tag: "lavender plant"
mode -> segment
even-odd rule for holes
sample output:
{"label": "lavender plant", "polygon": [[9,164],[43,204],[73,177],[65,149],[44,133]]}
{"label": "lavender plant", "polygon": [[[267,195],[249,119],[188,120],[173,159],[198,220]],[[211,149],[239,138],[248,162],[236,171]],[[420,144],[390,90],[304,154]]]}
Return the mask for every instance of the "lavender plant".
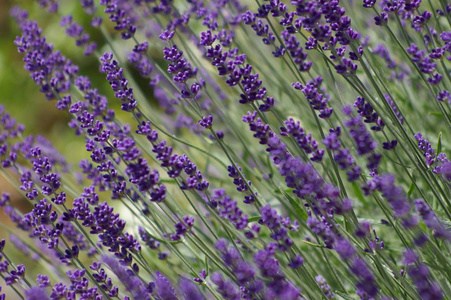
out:
{"label": "lavender plant", "polygon": [[[67,118],[73,139],[84,145],[83,160],[78,162],[41,135],[34,135],[7,112],[8,105],[0,106],[0,149],[1,173],[33,208],[28,211],[20,211],[6,191],[1,195],[0,206],[11,221],[2,226],[6,235],[0,242],[1,299],[265,299],[451,299],[451,162],[447,157],[451,144],[451,5],[443,0],[365,0],[361,1],[317,0],[222,0],[218,1],[140,0],[82,0],[71,3],[55,0],[39,0],[31,12],[15,6],[10,12],[18,36],[14,43],[37,90],[55,104],[55,111]],[[44,15],[59,24],[59,29],[81,54],[95,59],[99,71],[89,76],[48,39],[34,16]],[[90,20],[88,29],[79,24],[79,17]],[[74,7],[83,8],[83,15],[70,13]]]}

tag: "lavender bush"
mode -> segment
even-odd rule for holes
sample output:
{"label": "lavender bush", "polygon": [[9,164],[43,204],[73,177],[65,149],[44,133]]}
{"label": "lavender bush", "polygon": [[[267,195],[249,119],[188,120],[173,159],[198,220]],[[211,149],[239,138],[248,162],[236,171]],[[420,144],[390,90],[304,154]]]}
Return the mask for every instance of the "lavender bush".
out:
{"label": "lavender bush", "polygon": [[75,162],[71,153],[61,153],[48,139],[33,134],[7,113],[7,105],[0,108],[0,154],[2,175],[16,186],[33,208],[25,213],[13,205],[7,192],[2,194],[0,204],[11,223],[3,228],[10,234],[0,244],[1,299],[201,299],[451,299],[450,221],[451,217],[451,163],[449,159],[451,121],[451,5],[444,0],[290,0],[220,0],[216,1],[134,0],[81,0],[76,3],[90,19],[90,28],[83,28],[61,0],[39,0],[30,13],[56,17],[76,51],[97,59],[99,73],[90,76],[55,47],[27,11],[15,6],[11,11],[18,37],[13,42],[23,57],[24,67],[41,93],[68,119],[73,138],[85,142],[84,160]]}

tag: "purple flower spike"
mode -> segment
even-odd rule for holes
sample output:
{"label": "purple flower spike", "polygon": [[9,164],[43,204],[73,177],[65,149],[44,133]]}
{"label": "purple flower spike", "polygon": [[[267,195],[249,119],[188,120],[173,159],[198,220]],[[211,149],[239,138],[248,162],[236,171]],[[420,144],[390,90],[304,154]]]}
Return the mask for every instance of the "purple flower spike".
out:
{"label": "purple flower spike", "polygon": [[363,7],[367,8],[371,8],[376,4],[376,0],[363,0]]}
{"label": "purple flower spike", "polygon": [[302,91],[306,98],[309,102],[313,109],[320,111],[319,117],[324,119],[328,119],[331,115],[333,111],[333,109],[327,106],[328,102],[330,101],[330,97],[325,90],[321,89],[321,86],[323,79],[319,76],[314,79],[309,81],[308,81],[306,85],[303,85],[299,83],[300,82],[292,84],[294,88]]}
{"label": "purple flower spike", "polygon": [[183,300],[205,300],[205,296],[202,294],[194,283],[187,279],[182,277],[179,283],[179,289],[180,293],[184,296]]}
{"label": "purple flower spike", "polygon": [[213,120],[213,115],[210,114],[208,117],[202,117],[202,121],[201,119],[198,123],[203,127],[207,129],[211,129]]}
{"label": "purple flower spike", "polygon": [[445,161],[441,167],[440,166],[440,171],[438,173],[442,175],[444,179],[451,182],[451,162],[449,161]]}
{"label": "purple flower spike", "polygon": [[216,288],[223,298],[227,300],[240,300],[241,298],[240,293],[238,289],[231,281],[227,280],[226,281],[220,273],[213,273],[211,277],[212,282],[217,286]]}
{"label": "purple flower spike", "polygon": [[383,148],[386,150],[394,150],[396,147],[398,143],[397,140],[393,140],[389,142],[384,142],[383,144]]}
{"label": "purple flower spike", "polygon": [[114,27],[115,30],[120,32],[122,39],[126,40],[132,38],[135,33],[137,28],[134,22],[134,18],[120,5],[119,1],[115,0],[101,0],[99,4],[105,6],[104,12],[109,15],[110,21],[116,24]]}
{"label": "purple flower spike", "polygon": [[25,53],[24,61],[26,62],[25,69],[29,71],[31,77],[37,85],[41,86],[41,92],[45,94],[47,99],[51,100],[56,98],[56,93],[64,94],[70,90],[71,84],[71,80],[77,76],[79,68],[75,66],[58,51],[53,51],[53,47],[45,42],[47,41],[42,36],[42,31],[34,21],[28,20],[28,15],[23,11],[16,9],[12,9],[12,15],[19,24],[22,32],[22,36],[17,38],[15,43],[20,53]]}
{"label": "purple flower spike", "polygon": [[315,278],[316,281],[320,287],[324,295],[327,299],[333,299],[335,295],[331,290],[331,288],[327,283],[326,279],[321,275],[317,275]]}
{"label": "purple flower spike", "polygon": [[132,88],[129,88],[127,79],[122,75],[123,69],[118,67],[118,62],[115,60],[113,60],[113,53],[105,53],[101,58],[102,63],[101,70],[107,75],[107,79],[110,85],[115,93],[115,96],[121,100],[123,104],[121,105],[122,110],[129,112],[133,111],[137,105],[137,101],[135,100]]}
{"label": "purple flower spike", "polygon": [[173,37],[175,33],[174,31],[170,31],[166,30],[158,36],[162,40],[166,41],[170,41]]}
{"label": "purple flower spike", "polygon": [[11,285],[15,283],[21,279],[25,277],[25,267],[22,263],[21,265],[18,265],[15,270],[11,270],[8,277],[7,275],[4,279],[7,285]]}
{"label": "purple flower spike", "polygon": [[294,269],[300,268],[304,263],[304,259],[298,254],[293,258],[292,258],[288,264],[288,266]]}
{"label": "purple flower spike", "polygon": [[301,293],[300,289],[299,289],[292,285],[292,283],[288,281],[280,268],[279,263],[274,257],[275,252],[277,248],[277,244],[273,243],[269,243],[265,249],[258,251],[254,256],[254,260],[257,266],[260,270],[261,275],[269,281],[266,284],[267,288],[266,292],[270,298],[287,299],[298,299]]}
{"label": "purple flower spike", "polygon": [[356,285],[358,290],[357,289],[357,294],[363,299],[370,299],[378,294],[379,290],[374,277],[371,273],[366,263],[360,258],[356,258],[353,262],[350,269],[359,280]]}
{"label": "purple flower spike", "polygon": [[335,249],[342,259],[346,260],[351,258],[354,256],[355,252],[355,250],[353,246],[346,240],[342,238],[340,238],[336,243],[334,247],[335,247]]}
{"label": "purple flower spike", "polygon": [[436,156],[435,151],[432,147],[430,143],[425,139],[423,137],[421,133],[417,133],[414,137],[418,142],[418,146],[421,151],[422,151],[424,156],[425,156],[426,163],[429,167],[430,166],[434,165],[436,161]]}
{"label": "purple flower spike", "polygon": [[211,196],[211,198],[218,206],[218,212],[221,217],[230,221],[234,225],[236,229],[241,230],[245,229],[248,224],[248,215],[243,212],[238,206],[237,202],[233,200],[228,196],[226,195],[224,190],[220,189],[215,190]]}
{"label": "purple flower spike", "polygon": [[394,175],[390,174],[384,174],[379,177],[378,182],[378,190],[382,192],[382,196],[387,199],[387,200],[392,207],[395,213],[395,216],[399,217],[403,217],[409,214],[411,209],[411,205],[408,200],[406,196],[403,192],[402,188],[395,186],[395,180]]}
{"label": "purple flower spike", "polygon": [[88,56],[92,54],[97,48],[97,44],[94,42],[90,42],[90,35],[86,33],[83,33],[83,27],[77,23],[72,20],[72,16],[68,15],[61,18],[60,26],[64,26],[66,29],[66,34],[70,37],[74,38],[76,46],[80,47],[84,47],[84,55]]}
{"label": "purple flower spike", "polygon": [[304,130],[300,125],[300,121],[295,121],[291,118],[284,122],[285,127],[281,127],[281,135],[287,135],[293,137],[297,142],[300,148],[304,150],[306,154],[311,154],[310,160],[317,162],[321,162],[324,154],[324,150],[318,148],[318,142],[313,138],[311,134],[306,134]]}
{"label": "purple flower spike", "polygon": [[176,241],[181,240],[182,237],[193,227],[194,223],[194,218],[189,216],[184,216],[181,221],[176,224],[175,223],[176,233],[170,235],[171,241]]}
{"label": "purple flower spike", "polygon": [[434,231],[434,236],[438,238],[442,238],[446,240],[451,241],[451,231],[444,226],[439,220],[436,215],[431,209],[426,202],[422,199],[417,199],[419,200],[415,200],[415,204],[416,208],[427,227]]}
{"label": "purple flower spike", "polygon": [[440,288],[438,284],[430,278],[430,270],[425,264],[420,261],[418,254],[413,251],[412,249],[408,249],[404,254],[404,259],[408,267],[407,273],[412,279],[420,295],[421,299],[435,299],[439,300],[443,299],[443,293]]}
{"label": "purple flower spike", "polygon": [[367,131],[365,127],[362,123],[362,120],[360,116],[355,117],[351,117],[350,119],[346,120],[344,124],[350,129],[350,133],[354,140],[356,144],[357,150],[357,155],[361,156],[369,153],[376,149],[378,145],[376,141],[373,140],[371,136]]}
{"label": "purple flower spike", "polygon": [[[236,167],[232,166],[228,166],[228,172],[229,172],[228,176],[234,179],[233,184],[237,186],[237,191],[242,192],[248,192],[248,186],[251,186],[251,181],[247,181],[246,185],[245,178],[241,178],[240,171],[241,173],[241,167],[239,167],[237,163],[238,171]],[[254,201],[255,196],[250,194],[249,195],[245,197],[248,197],[247,201],[244,202],[246,203],[250,203]]]}
{"label": "purple flower spike", "polygon": [[272,208],[268,203],[261,210],[261,217],[259,220],[259,224],[267,226],[272,232],[270,236],[274,240],[278,242],[278,246],[279,250],[284,251],[288,250],[292,246],[293,242],[291,238],[289,237],[288,232],[297,229],[294,221],[292,225],[290,218],[284,218],[278,214],[276,210]]}
{"label": "purple flower spike", "polygon": [[49,12],[53,13],[58,11],[59,5],[58,1],[56,0],[40,0],[38,1],[37,1],[42,8],[46,8],[48,12]]}
{"label": "purple flower spike", "polygon": [[47,293],[44,287],[31,287],[25,291],[26,299],[29,300],[50,300],[50,298]]}
{"label": "purple flower spike", "polygon": [[131,272],[126,269],[113,257],[107,256],[102,257],[102,262],[109,266],[112,271],[121,282],[129,293],[133,295],[133,299],[148,300],[149,298],[146,288],[145,284],[136,276]]}
{"label": "purple flower spike", "polygon": [[234,247],[228,245],[226,239],[219,239],[215,246],[218,251],[221,252],[221,256],[225,264],[230,268],[236,276],[237,280],[244,295],[249,296],[255,295],[261,293],[263,289],[263,282],[256,277],[257,272],[253,266],[242,259],[240,254],[238,250]]}
{"label": "purple flower spike", "polygon": [[156,276],[155,285],[156,293],[161,299],[170,300],[178,300],[178,298],[175,292],[175,290],[172,286],[168,279],[164,276],[158,271],[156,272]]}
{"label": "purple flower spike", "polygon": [[444,90],[440,92],[439,92],[436,98],[438,101],[443,102],[448,102],[448,104],[451,104],[451,93],[449,91],[445,90]]}

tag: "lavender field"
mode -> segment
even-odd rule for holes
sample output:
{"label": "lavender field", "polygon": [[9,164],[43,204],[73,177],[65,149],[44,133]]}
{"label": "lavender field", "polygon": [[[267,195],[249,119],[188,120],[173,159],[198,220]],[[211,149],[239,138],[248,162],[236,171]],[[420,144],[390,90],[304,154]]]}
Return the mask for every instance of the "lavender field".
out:
{"label": "lavender field", "polygon": [[451,3],[446,0],[111,0],[24,0],[5,3],[1,8],[9,11],[7,33],[1,38],[0,69],[0,155],[1,167],[0,186],[0,299],[153,299],[162,300],[185,299],[313,299],[451,299],[451,136]]}

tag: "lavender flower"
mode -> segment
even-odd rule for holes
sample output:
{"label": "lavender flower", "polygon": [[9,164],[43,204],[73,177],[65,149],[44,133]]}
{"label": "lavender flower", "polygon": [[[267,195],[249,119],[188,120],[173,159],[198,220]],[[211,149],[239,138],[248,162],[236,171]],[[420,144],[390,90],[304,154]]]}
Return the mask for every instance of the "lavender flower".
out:
{"label": "lavender flower", "polygon": [[292,239],[288,236],[288,231],[295,231],[297,228],[297,222],[296,220],[292,226],[290,219],[284,219],[282,216],[278,215],[277,211],[268,204],[261,209],[261,217],[259,220],[259,224],[267,226],[272,232],[270,236],[273,240],[278,241],[278,246],[280,250],[287,250],[293,243]]}
{"label": "lavender flower", "polygon": [[321,90],[321,85],[323,81],[322,77],[317,77],[313,80],[308,81],[306,85],[303,85],[299,83],[294,83],[293,86],[296,89],[301,90],[311,106],[314,110],[318,110],[320,112],[319,117],[325,119],[331,118],[330,117],[334,110],[326,105],[330,100],[330,96]]}
{"label": "lavender flower", "polygon": [[47,294],[44,288],[40,287],[32,287],[25,291],[25,294],[27,298],[27,299],[32,300],[39,300],[37,299],[49,300],[51,299]]}
{"label": "lavender flower", "polygon": [[94,42],[90,42],[90,35],[86,33],[83,33],[83,27],[77,23],[73,21],[72,15],[68,15],[61,18],[60,26],[66,27],[66,34],[70,37],[75,38],[75,42],[76,46],[80,47],[84,47],[84,51],[83,53],[87,56],[91,55],[97,48],[97,44]]}
{"label": "lavender flower", "polygon": [[199,290],[194,283],[187,279],[182,277],[179,284],[179,289],[184,297],[185,300],[204,300],[205,298],[204,296]]}
{"label": "lavender flower", "polygon": [[394,180],[394,176],[390,174],[384,174],[378,178],[378,190],[382,191],[382,196],[387,199],[393,210],[394,210],[395,216],[399,217],[403,217],[409,214],[411,209],[411,205],[408,201],[407,198],[403,192],[402,188],[395,186]]}
{"label": "lavender flower", "polygon": [[430,229],[434,230],[434,236],[437,237],[442,238],[446,240],[451,240],[451,234],[450,230],[446,229],[428,205],[421,199],[417,199],[419,200],[415,200],[415,205],[422,218],[425,223]]}
{"label": "lavender flower", "polygon": [[178,298],[173,287],[171,285],[168,279],[161,274],[161,273],[157,271],[156,276],[155,284],[156,288],[156,294],[163,299],[172,300],[177,300]]}
{"label": "lavender flower", "polygon": [[301,291],[286,280],[285,276],[280,269],[278,261],[273,257],[277,247],[276,243],[270,243],[264,250],[260,250],[255,254],[254,259],[256,264],[260,270],[261,275],[269,281],[266,283],[268,296],[271,298],[275,297],[276,298],[278,297],[286,299],[296,299],[300,297]]}
{"label": "lavender flower", "polygon": [[224,299],[231,300],[237,300],[241,299],[239,290],[238,289],[232,282],[228,280],[224,280],[222,274],[218,273],[213,273],[211,277],[212,282],[217,286],[218,291]]}
{"label": "lavender flower", "polygon": [[324,294],[327,299],[333,299],[335,296],[336,295],[332,292],[330,287],[325,279],[322,275],[317,275],[315,278],[315,279],[320,286]]}
{"label": "lavender flower", "polygon": [[[371,152],[377,147],[377,143],[373,140],[361,122],[361,117],[352,117],[346,121],[345,125],[350,128],[350,133],[354,140],[356,144],[357,149],[357,155],[361,156]],[[345,114],[349,115],[346,111]]]}
{"label": "lavender flower", "polygon": [[367,103],[363,97],[357,97],[357,99],[354,104],[354,107],[357,107],[357,112],[364,118],[364,122],[367,123],[375,123],[376,125],[371,127],[371,129],[375,131],[379,131],[382,130],[385,125],[378,115],[374,110],[371,104]]}
{"label": "lavender flower", "polygon": [[437,283],[428,279],[430,272],[428,267],[424,264],[420,262],[418,256],[411,250],[404,252],[405,261],[408,265],[408,274],[413,280],[418,292],[423,299],[443,299],[443,295],[441,290]]}
{"label": "lavender flower", "polygon": [[193,227],[194,223],[194,218],[188,216],[184,216],[182,219],[182,221],[178,222],[175,226],[176,230],[176,233],[171,235],[171,240],[173,241],[177,241],[179,240]]}
{"label": "lavender flower", "polygon": [[215,190],[211,196],[212,200],[218,205],[218,212],[221,217],[227,219],[234,225],[236,229],[241,230],[247,227],[248,223],[248,215],[244,213],[238,206],[237,202],[232,200],[229,196],[226,195],[224,190]]}
{"label": "lavender flower", "polygon": [[112,53],[106,53],[101,57],[102,63],[102,72],[107,73],[107,79],[109,82],[115,93],[115,96],[120,99],[123,103],[121,108],[125,111],[133,111],[137,104],[137,102],[134,98],[132,89],[128,87],[128,81],[122,76],[123,69],[118,67],[117,61],[112,60],[113,56]]}
{"label": "lavender flower", "polygon": [[133,20],[121,6],[119,1],[113,0],[102,0],[99,4],[107,7],[104,10],[105,13],[109,14],[110,21],[116,23],[114,29],[120,32],[122,39],[129,39],[134,36],[136,31],[136,27],[133,22]]}
{"label": "lavender flower", "polygon": [[240,254],[237,249],[232,246],[228,246],[226,241],[224,239],[220,239],[216,244],[216,248],[220,251],[225,264],[230,268],[235,275],[240,286],[243,296],[251,297],[260,294],[263,290],[263,282],[257,278],[256,274],[257,272],[253,266],[243,260],[240,256]]}
{"label": "lavender flower", "polygon": [[321,162],[324,154],[324,149],[318,149],[318,145],[317,141],[313,138],[311,134],[306,134],[301,126],[299,121],[295,122],[291,117],[289,120],[285,121],[285,127],[281,127],[281,135],[288,135],[294,138],[297,142],[300,148],[304,150],[306,154],[311,154],[310,160],[317,162]]}
{"label": "lavender flower", "polygon": [[414,137],[416,138],[418,142],[418,146],[423,153],[426,159],[426,163],[428,166],[432,166],[435,162],[435,158],[436,156],[435,151],[427,140],[424,139],[421,133],[417,133]]}
{"label": "lavender flower", "polygon": [[104,256],[102,260],[110,267],[113,272],[120,280],[124,285],[128,292],[129,292],[133,295],[134,299],[150,299],[147,291],[145,286],[140,279],[129,272],[123,267],[119,263],[116,259],[108,256]]}

